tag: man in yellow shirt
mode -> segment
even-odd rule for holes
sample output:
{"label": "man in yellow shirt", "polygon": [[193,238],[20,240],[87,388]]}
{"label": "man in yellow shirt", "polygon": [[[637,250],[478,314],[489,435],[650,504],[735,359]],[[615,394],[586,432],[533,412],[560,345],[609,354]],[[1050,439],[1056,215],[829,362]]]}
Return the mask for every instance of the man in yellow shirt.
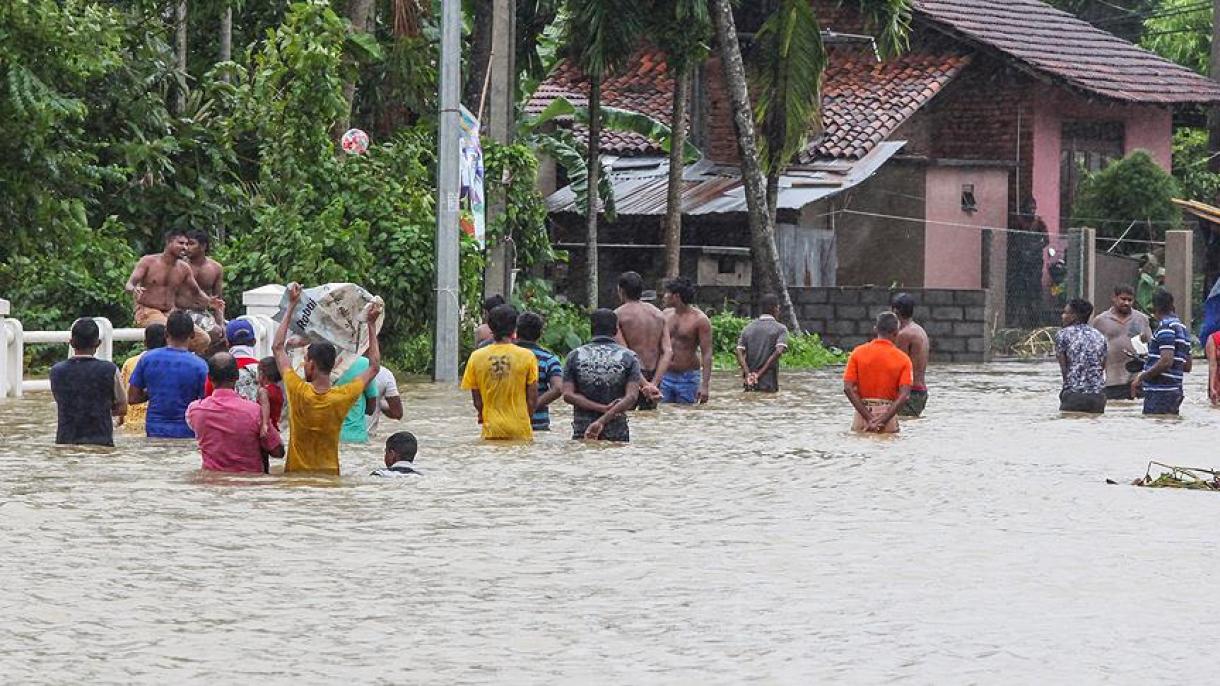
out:
{"label": "man in yellow shirt", "polygon": [[335,365],[337,350],[332,343],[313,343],[308,347],[304,362],[304,380],[294,371],[285,346],[292,315],[301,296],[301,286],[295,282],[288,286],[288,309],[273,339],[273,353],[285,384],[290,432],[285,472],[320,472],[339,475],[339,437],[347,413],[380,369],[379,345],[373,325],[382,310],[375,302],[368,310],[369,347],[365,355],[369,361],[369,368],[358,377],[340,387],[332,387],[330,375]]}
{"label": "man in yellow shirt", "polygon": [[505,304],[495,307],[488,316],[488,323],[494,339],[493,343],[475,351],[468,360],[461,386],[471,391],[473,403],[482,424],[482,438],[494,440],[532,440],[531,416],[538,399],[538,364],[533,352],[512,342],[518,314],[513,306]]}

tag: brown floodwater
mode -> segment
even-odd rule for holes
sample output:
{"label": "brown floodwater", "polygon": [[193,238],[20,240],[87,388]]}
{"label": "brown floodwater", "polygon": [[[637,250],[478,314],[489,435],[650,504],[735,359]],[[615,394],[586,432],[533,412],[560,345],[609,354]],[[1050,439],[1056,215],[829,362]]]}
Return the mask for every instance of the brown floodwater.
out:
{"label": "brown floodwater", "polygon": [[1153,459],[1205,467],[1215,465],[1218,413],[1205,404],[1203,373],[1192,374],[1182,420],[1144,419],[1135,404],[1113,405],[1103,418],[1061,417],[1057,410],[1058,369],[1051,363],[934,367],[928,418],[907,422],[899,437],[852,436],[836,370],[784,375],[778,397],[745,397],[720,373],[709,405],[633,416],[629,448],[567,441],[568,409],[555,413],[558,430],[528,445],[496,446],[480,442],[467,395],[453,388],[405,383],[406,420],[382,422],[381,435],[404,426],[420,436],[422,479],[382,480],[364,476],[381,461],[379,446],[344,446],[342,478],[203,476],[193,443],[122,437],[115,449],[54,448],[54,405],[46,393],[0,403],[0,670],[5,683],[660,683],[701,684],[850,682],[981,683],[1207,682],[1215,670],[1207,650],[1220,635],[1210,584],[1219,565],[1220,494],[1105,485],[1105,477],[1130,481]]}

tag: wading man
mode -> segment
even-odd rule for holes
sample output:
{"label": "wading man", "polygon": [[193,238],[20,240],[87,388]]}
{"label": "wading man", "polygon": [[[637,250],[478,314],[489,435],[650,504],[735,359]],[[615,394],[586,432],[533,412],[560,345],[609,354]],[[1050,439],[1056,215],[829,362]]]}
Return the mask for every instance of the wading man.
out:
{"label": "wading man", "polygon": [[129,380],[128,400],[132,405],[148,401],[145,424],[147,437],[174,438],[194,438],[194,434],[185,421],[185,411],[190,403],[204,396],[208,364],[188,349],[195,331],[194,323],[184,311],[176,310],[169,314],[166,325],[167,346],[146,351],[139,359]]}
{"label": "wading man", "polygon": [[891,300],[891,310],[899,317],[900,327],[895,343],[899,350],[907,354],[912,363],[912,385],[908,400],[899,411],[900,416],[909,417],[920,417],[926,407],[928,396],[925,376],[929,357],[930,344],[928,336],[923,327],[913,320],[916,303],[914,297],[906,293],[900,293]]}
{"label": "wading man", "polygon": [[877,317],[875,325],[875,339],[854,349],[849,358],[844,376],[844,392],[855,410],[851,430],[878,433],[895,433],[899,431],[897,414],[908,398],[912,381],[912,364],[910,358],[895,345],[899,327],[898,317],[893,312],[884,312]]}
{"label": "wading man", "polygon": [[[136,325],[142,328],[154,323],[166,324],[169,315],[176,307],[193,310],[205,310],[209,308],[223,308],[224,304],[221,299],[213,297],[201,289],[190,266],[184,259],[187,253],[187,239],[184,232],[170,229],[164,235],[164,249],[161,253],[143,256],[137,263],[125,287],[135,300],[134,320]],[[212,340],[204,329],[195,326],[187,347],[196,352],[205,353]]]}
{"label": "wading man", "polygon": [[[195,229],[186,232],[187,242],[185,257],[201,290],[212,298],[223,301],[223,266],[210,257],[210,238],[205,231]],[[224,338],[223,310],[219,310],[220,319],[207,309],[192,308],[189,302],[178,302],[177,306],[188,311],[196,325],[209,334],[211,341],[210,350],[219,349]]]}
{"label": "wading man", "polygon": [[655,409],[661,397],[659,385],[671,362],[672,349],[669,331],[663,312],[650,303],[641,301],[644,283],[642,278],[637,272],[629,271],[619,275],[618,292],[621,304],[615,311],[618,320],[619,342],[637,354],[642,368],[642,378],[637,409],[646,410]]}
{"label": "wading man", "polygon": [[538,399],[538,366],[535,354],[511,342],[519,314],[511,305],[503,304],[492,309],[487,319],[494,339],[492,343],[476,350],[470,355],[460,387],[471,392],[472,402],[482,426],[482,438],[489,440],[531,440],[533,436],[531,416]]}
{"label": "wading man", "polygon": [[1135,376],[1131,385],[1132,396],[1136,396],[1142,387],[1144,398],[1143,413],[1149,415],[1178,415],[1183,396],[1183,386],[1184,374],[1190,372],[1192,367],[1190,334],[1176,314],[1173,295],[1162,288],[1153,295],[1153,311],[1158,323],[1150,348],[1144,370]]}
{"label": "wading man", "polygon": [[539,377],[538,382],[538,398],[532,414],[532,427],[534,431],[550,431],[549,405],[562,396],[563,366],[557,356],[539,345],[538,341],[541,337],[544,325],[543,317],[533,312],[524,312],[517,318],[516,333],[516,344],[533,353],[537,361]]}
{"label": "wading man", "polygon": [[70,340],[73,356],[54,365],[50,372],[51,389],[57,406],[58,421],[56,436],[56,444],[84,444],[113,446],[114,417],[121,423],[127,411],[128,403],[119,370],[113,363],[95,358],[94,354],[100,343],[100,333],[96,322],[91,319],[84,318],[76,320],[71,329]]}
{"label": "wading man", "polygon": [[218,352],[208,359],[208,376],[215,390],[207,398],[193,402],[186,411],[186,420],[195,433],[202,458],[202,468],[206,470],[253,473],[268,473],[269,456],[282,457],[285,452],[279,435],[274,425],[263,432],[260,405],[241,397],[236,390],[240,370],[236,359],[230,352]]}
{"label": "wading man", "polygon": [[1105,336],[1107,344],[1107,356],[1105,370],[1105,396],[1112,400],[1133,399],[1131,383],[1134,375],[1126,370],[1126,365],[1135,353],[1132,339],[1138,336],[1145,344],[1150,341],[1152,334],[1147,315],[1134,309],[1135,291],[1131,286],[1120,285],[1114,288],[1110,308],[1094,317],[1090,324]]}
{"label": "wading man", "polygon": [[1056,351],[1062,374],[1063,386],[1060,395],[1060,411],[1099,414],[1104,412],[1106,402],[1104,373],[1108,343],[1102,333],[1087,323],[1093,311],[1092,303],[1081,299],[1072,299],[1066,304],[1062,314],[1063,327],[1056,336]]}
{"label": "wading man", "polygon": [[614,337],[619,325],[615,312],[599,308],[590,315],[592,337],[589,343],[572,351],[566,361],[563,377],[564,400],[573,407],[573,439],[583,439],[626,442],[630,439],[627,412],[636,405],[641,379],[640,363],[635,353],[619,344]]}
{"label": "wading man", "polygon": [[706,403],[709,397],[713,353],[711,324],[709,318],[700,310],[692,305],[696,291],[688,278],[680,277],[668,281],[665,286],[665,316],[672,347],[672,356],[669,368],[661,380],[662,402],[683,404]]}
{"label": "wading man", "polygon": [[742,373],[744,391],[774,393],[779,391],[778,378],[779,360],[787,348],[788,328],[778,320],[780,309],[778,298],[771,294],[765,294],[759,300],[761,315],[742,330],[736,349],[736,357]]}

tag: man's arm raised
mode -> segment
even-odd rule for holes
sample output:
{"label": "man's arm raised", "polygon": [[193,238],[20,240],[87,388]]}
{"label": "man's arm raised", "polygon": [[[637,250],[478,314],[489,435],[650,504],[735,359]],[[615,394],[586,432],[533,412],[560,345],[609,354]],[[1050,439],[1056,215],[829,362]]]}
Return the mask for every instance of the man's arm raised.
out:
{"label": "man's arm raised", "polygon": [[146,275],[148,267],[147,257],[142,257],[137,262],[125,286],[125,290],[133,295],[135,302],[139,304],[145,289],[141,284]]}
{"label": "man's arm raised", "polygon": [[380,369],[380,354],[378,338],[374,328],[376,322],[382,311],[382,305],[375,302],[369,305],[367,312],[367,323],[369,339],[369,346],[365,356],[369,361],[369,367],[361,377],[366,387],[374,381]]}
{"label": "man's arm raised", "polygon": [[272,351],[278,368],[282,371],[292,369],[291,361],[286,351],[286,342],[293,312],[301,296],[301,285],[294,282],[289,284],[286,291],[288,298],[288,307],[280,324],[276,331],[272,344]]}

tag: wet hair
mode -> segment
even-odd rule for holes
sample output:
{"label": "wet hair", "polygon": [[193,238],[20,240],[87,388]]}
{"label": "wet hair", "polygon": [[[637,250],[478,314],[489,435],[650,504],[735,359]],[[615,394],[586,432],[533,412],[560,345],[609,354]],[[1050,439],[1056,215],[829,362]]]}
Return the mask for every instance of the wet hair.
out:
{"label": "wet hair", "polygon": [[1154,312],[1170,312],[1175,310],[1174,296],[1168,290],[1161,288],[1156,291],[1152,298],[1152,304]]}
{"label": "wet hair", "polygon": [[98,347],[100,343],[100,331],[96,322],[90,318],[80,318],[75,321],[71,328],[70,338],[71,344],[74,349],[93,349]]}
{"label": "wet hair", "polygon": [[628,271],[621,274],[618,281],[618,286],[623,292],[627,299],[632,300],[639,300],[642,295],[644,283],[641,275],[633,271]]}
{"label": "wet hair", "polygon": [[393,434],[386,439],[386,450],[392,452],[398,456],[399,460],[404,460],[412,463],[417,453],[418,445],[416,437],[411,433],[407,431],[401,431]]}
{"label": "wet hair", "polygon": [[666,282],[664,287],[666,291],[679,296],[684,304],[690,305],[694,302],[696,292],[694,286],[688,277],[677,277]]}
{"label": "wet hair", "polygon": [[544,321],[538,313],[528,312],[521,313],[516,322],[517,339],[533,342],[537,342],[541,336],[544,325]]}
{"label": "wet hair", "polygon": [[277,363],[274,357],[268,356],[259,360],[258,367],[259,373],[269,381],[273,383],[278,383],[282,381],[282,377]]}
{"label": "wet hair", "polygon": [[147,326],[144,330],[144,346],[146,350],[161,348],[166,346],[167,331],[165,324],[155,323]]}
{"label": "wet hair", "polygon": [[306,358],[314,363],[321,372],[328,374],[333,370],[336,363],[337,354],[337,350],[335,346],[328,342],[317,342],[309,345],[306,352]]}
{"label": "wet hair", "polygon": [[762,314],[768,314],[777,309],[779,305],[779,298],[773,294],[768,293],[763,295],[759,299],[759,312]]}
{"label": "wet hair", "polygon": [[901,319],[909,319],[913,317],[916,302],[913,296],[904,292],[894,296],[891,301],[891,308]]}
{"label": "wet hair", "polygon": [[190,339],[194,333],[194,323],[190,316],[185,312],[181,310],[173,310],[167,319],[166,327],[167,335],[170,340],[183,341]]}
{"label": "wet hair", "polygon": [[163,244],[169,243],[171,239],[179,237],[184,237],[188,234],[182,228],[169,228],[163,234]]}
{"label": "wet hair", "polygon": [[490,296],[484,299],[482,307],[484,313],[488,314],[497,307],[506,304],[505,298],[501,295],[496,295]]}
{"label": "wet hair", "polygon": [[1113,292],[1114,296],[1126,295],[1134,297],[1136,292],[1132,286],[1124,284],[1121,284],[1114,287]]}
{"label": "wet hair", "polygon": [[215,386],[237,382],[239,371],[235,356],[225,351],[213,354],[207,361],[208,367],[208,376]]}
{"label": "wet hair", "polygon": [[512,335],[515,329],[519,312],[512,306],[507,304],[501,304],[492,309],[489,314],[487,322],[494,339],[498,340],[506,338]]}
{"label": "wet hair", "polygon": [[600,308],[591,313],[590,318],[591,332],[593,336],[612,336],[616,335],[618,328],[618,317],[614,311],[606,308]]}
{"label": "wet hair", "polygon": [[1083,299],[1076,298],[1068,301],[1067,306],[1076,318],[1078,322],[1084,323],[1088,322],[1094,310],[1092,303]]}
{"label": "wet hair", "polygon": [[884,336],[894,335],[899,331],[899,320],[897,315],[893,312],[883,312],[876,317],[875,328],[878,334]]}
{"label": "wet hair", "polygon": [[189,240],[193,240],[202,245],[205,254],[209,252],[211,245],[211,240],[209,234],[205,231],[197,229],[193,229],[186,232],[186,236]]}

